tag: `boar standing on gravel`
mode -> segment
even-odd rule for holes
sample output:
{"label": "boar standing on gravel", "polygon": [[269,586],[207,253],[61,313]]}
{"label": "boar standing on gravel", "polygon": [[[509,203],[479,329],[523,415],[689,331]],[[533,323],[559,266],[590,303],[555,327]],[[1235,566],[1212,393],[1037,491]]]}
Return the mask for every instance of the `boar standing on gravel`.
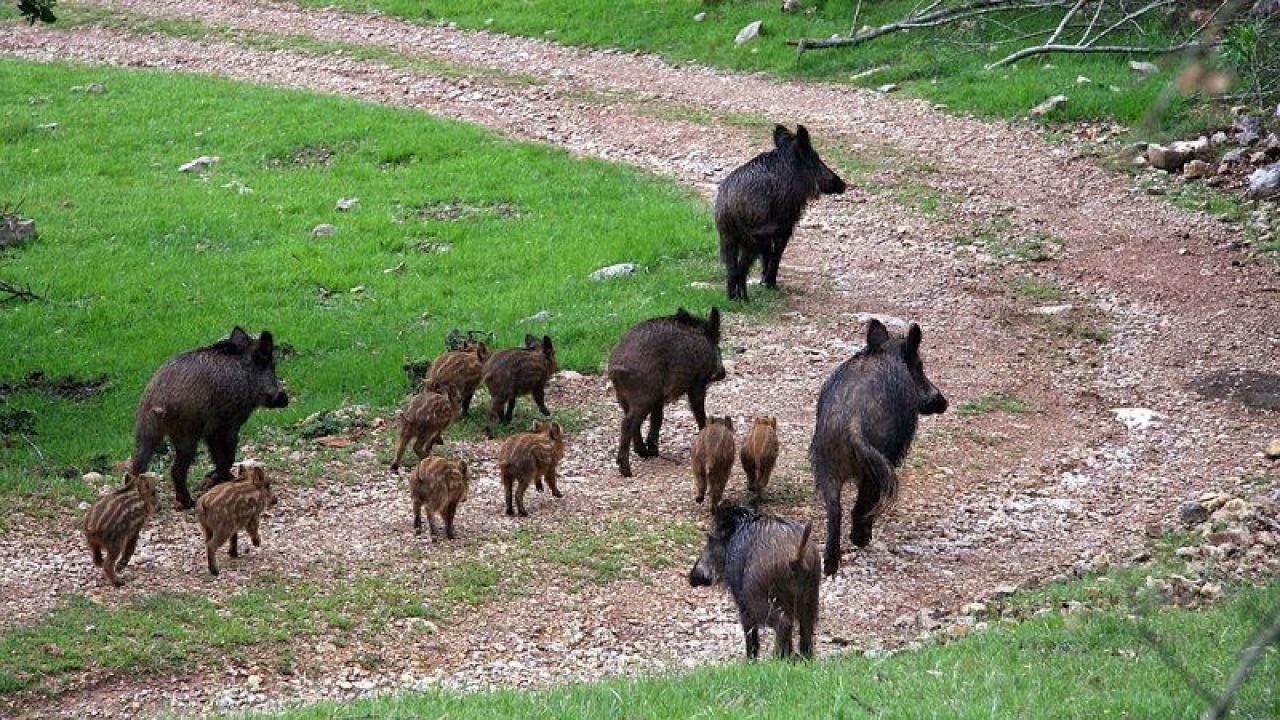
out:
{"label": "boar standing on gravel", "polygon": [[835,370],[822,387],[818,401],[816,423],[810,451],[816,491],[825,504],[826,518],[825,572],[830,576],[838,570],[840,560],[841,494],[843,484],[849,480],[857,484],[857,498],[850,514],[850,541],[861,548],[870,543],[874,520],[891,506],[897,495],[898,483],[895,469],[905,457],[917,428],[918,416],[943,413],[948,406],[944,395],[926,378],[919,352],[922,336],[919,326],[912,322],[906,338],[892,338],[882,322],[872,319],[868,329],[865,347]]}
{"label": "boar standing on gravel", "polygon": [[441,387],[429,381],[421,391],[408,400],[400,415],[400,433],[397,447],[390,469],[398,472],[408,442],[413,439],[413,449],[419,460],[426,458],[434,445],[443,444],[442,433],[460,414],[460,390],[455,386]]}
{"label": "boar standing on gravel", "polygon": [[760,513],[754,508],[725,503],[716,511],[702,554],[688,575],[691,586],[704,586],[723,581],[735,601],[744,633],[747,658],[756,659],[759,653],[759,626],[771,626],[775,633],[775,655],[785,658],[793,653],[793,629],[799,629],[799,655],[812,658],[814,633],[818,615],[820,568],[817,549],[809,540],[811,526]]}
{"label": "boar standing on gravel", "polygon": [[710,497],[710,509],[713,513],[719,505],[722,498],[734,465],[735,442],[732,418],[727,416],[722,418],[710,417],[707,424],[700,432],[693,445],[691,462],[695,480],[695,502],[702,503],[709,489]]}
{"label": "boar standing on gravel", "polygon": [[512,420],[516,399],[524,395],[530,395],[543,415],[550,416],[550,412],[546,406],[544,395],[547,382],[558,369],[554,347],[550,337],[544,335],[540,343],[531,335],[526,335],[524,346],[502,350],[492,355],[485,363],[483,369],[483,381],[491,397],[491,403],[486,430],[489,437],[493,437],[493,423],[496,419],[506,424]]}
{"label": "boar standing on gravel", "polygon": [[458,387],[461,402],[461,413],[466,414],[469,410],[473,396],[483,377],[483,366],[490,356],[488,348],[483,342],[469,341],[459,350],[446,352],[435,360],[431,365],[425,384],[433,383],[440,388]]}
{"label": "boar standing on gravel", "polygon": [[413,501],[414,523],[415,534],[420,535],[422,531],[422,510],[425,505],[428,515],[427,522],[431,536],[436,538],[437,532],[433,517],[440,516],[444,522],[445,536],[449,539],[455,539],[454,520],[458,506],[466,499],[469,487],[469,475],[466,461],[452,460],[441,457],[428,457],[421,460],[415,467],[409,479],[410,493]]}
{"label": "boar standing on gravel", "polygon": [[116,574],[126,567],[135,551],[140,531],[146,522],[158,509],[157,476],[149,473],[138,475],[126,474],[125,484],[97,501],[89,510],[84,520],[84,533],[94,566],[101,567],[108,581],[117,587],[124,583]]}
{"label": "boar standing on gravel", "polygon": [[779,454],[779,444],[776,428],[776,417],[770,416],[756,416],[745,438],[740,454],[741,463],[748,480],[748,491],[757,496],[762,494],[769,480]]}
{"label": "boar standing on gravel", "polygon": [[557,470],[565,449],[562,429],[558,422],[535,420],[532,432],[517,433],[508,438],[500,448],[497,461],[504,489],[507,515],[528,516],[523,500],[529,484],[534,482],[536,491],[542,492],[544,479],[551,490],[552,496],[558,498],[563,497],[557,486]]}
{"label": "boar standing on gravel", "polygon": [[720,238],[720,256],[726,270],[728,295],[731,300],[748,300],[746,288],[747,276],[756,258],[763,256],[762,285],[776,289],[779,261],[806,206],[821,194],[840,194],[846,190],[846,184],[820,158],[811,145],[808,130],[800,124],[795,135],[779,124],[773,134],[775,149],[757,156],[732,172],[720,185],[714,205],[714,219]]}
{"label": "boar standing on gravel", "polygon": [[143,394],[137,410],[135,434],[135,450],[130,465],[131,473],[140,474],[147,470],[154,453],[166,438],[172,443],[175,454],[171,472],[178,503],[182,508],[191,508],[194,504],[187,485],[187,476],[201,438],[206,444],[215,469],[206,478],[206,485],[228,481],[237,450],[240,429],[256,407],[282,408],[288,405],[288,397],[276,374],[273,335],[265,329],[256,340],[236,326],[228,337],[212,345],[177,355],[160,368],[151,379]]}
{"label": "boar standing on gravel", "polygon": [[238,466],[240,476],[235,481],[219,484],[203,495],[197,504],[198,519],[204,534],[208,567],[211,574],[217,576],[219,572],[215,557],[216,552],[225,542],[230,541],[229,557],[238,557],[238,531],[245,530],[256,548],[260,546],[259,524],[261,516],[267,507],[275,506],[278,500],[262,467],[255,463],[243,463]]}
{"label": "boar standing on gravel", "polygon": [[[675,315],[651,319],[631,327],[613,350],[608,361],[608,373],[623,413],[616,463],[623,477],[632,476],[629,453],[632,446],[639,457],[656,457],[664,406],[685,394],[700,431],[706,425],[705,404],[706,389],[710,383],[724,379],[725,373],[719,348],[720,336],[720,311],[714,307],[707,321],[699,319],[680,307]],[[642,441],[641,426],[646,417],[650,420],[647,437]]]}

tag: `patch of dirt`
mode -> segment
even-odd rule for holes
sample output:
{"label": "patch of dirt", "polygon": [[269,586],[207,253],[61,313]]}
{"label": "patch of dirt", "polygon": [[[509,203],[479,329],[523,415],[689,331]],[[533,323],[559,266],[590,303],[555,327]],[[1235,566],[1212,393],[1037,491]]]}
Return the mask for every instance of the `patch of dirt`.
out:
{"label": "patch of dirt", "polygon": [[35,370],[28,373],[23,379],[18,381],[0,380],[0,398],[14,392],[25,391],[42,392],[73,401],[85,401],[97,396],[104,390],[110,381],[110,377],[105,374],[87,378],[81,378],[73,376],[49,377],[43,370]]}
{"label": "patch of dirt", "polygon": [[1233,400],[1255,409],[1272,410],[1280,410],[1280,375],[1252,370],[1223,370],[1195,379],[1191,386],[1199,393],[1208,398]]}
{"label": "patch of dirt", "polygon": [[[779,275],[787,310],[768,324],[730,312],[723,328],[729,377],[708,391],[708,412],[736,419],[775,414],[783,450],[767,496],[770,511],[822,524],[805,457],[818,390],[829,373],[860,346],[870,314],[922,323],[928,374],[955,406],[995,393],[1021,401],[1026,410],[926,417],[901,475],[903,494],[867,549],[849,550],[838,575],[823,583],[818,653],[898,645],[916,634],[897,620],[925,611],[941,614],[1009,586],[1032,582],[1139,547],[1149,526],[1173,526],[1181,502],[1249,478],[1276,486],[1276,467],[1260,451],[1277,433],[1277,413],[1192,391],[1195,380],[1227,366],[1280,374],[1280,282],[1274,270],[1220,250],[1239,238],[1239,229],[1162,204],[1068,148],[1046,144],[1033,131],[943,115],[922,102],[836,86],[788,83],[663,62],[626,52],[576,50],[538,41],[408,24],[386,18],[240,1],[118,0],[90,3],[141,16],[197,20],[247,30],[371,45],[464,70],[446,75],[351,58],[105,30],[7,26],[0,43],[4,55],[208,73],[410,107],[665,174],[710,196],[717,180],[768,145],[768,129],[732,120],[748,116],[809,127],[819,152],[875,169],[843,196],[820,198],[798,228]],[[79,512],[67,511],[54,522],[19,517],[0,540],[0,629],[39,619],[65,597],[84,594],[111,607],[156,592],[196,592],[220,601],[266,577],[304,578],[322,588],[374,575],[425,595],[448,568],[473,561],[502,564],[528,527],[548,538],[614,522],[703,524],[704,510],[693,504],[688,456],[696,425],[683,404],[668,409],[660,458],[635,461],[636,478],[619,478],[613,465],[618,415],[605,379],[563,372],[554,383],[548,404],[586,417],[563,462],[563,500],[534,494],[528,519],[506,518],[493,459],[499,441],[448,439],[447,452],[468,459],[477,481],[458,518],[459,541],[441,544],[413,538],[403,480],[385,472],[391,429],[347,427],[356,447],[243,448],[266,459],[281,488],[281,502],[264,523],[264,545],[228,563],[217,580],[207,577],[193,518],[166,506],[144,534],[124,591],[104,587],[75,535]],[[659,569],[628,559],[623,579],[594,585],[527,560],[537,580],[517,595],[453,614],[429,632],[407,619],[379,633],[296,639],[296,672],[282,673],[267,658],[213,660],[182,677],[83,676],[54,695],[0,698],[11,712],[49,716],[186,714],[440,685],[459,688],[525,687],[682,668],[739,657],[742,637],[724,592],[689,589],[682,575],[698,550],[691,542]],[[1052,238],[1054,252],[1028,258],[956,239],[981,236],[995,226],[1009,237]],[[1016,289],[1027,279],[1059,291],[1050,302]],[[1150,422],[1126,424],[1124,408],[1151,409]],[[924,213],[918,186],[948,202]],[[928,173],[889,172],[918,157]],[[913,193],[884,192],[881,183],[908,181]],[[698,108],[698,115],[654,109]]]}

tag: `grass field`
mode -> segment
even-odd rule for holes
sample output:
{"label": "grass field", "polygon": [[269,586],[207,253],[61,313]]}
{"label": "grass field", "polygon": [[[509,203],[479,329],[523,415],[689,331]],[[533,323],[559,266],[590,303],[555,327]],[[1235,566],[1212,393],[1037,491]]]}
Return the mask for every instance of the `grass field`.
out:
{"label": "grass field", "polygon": [[[283,348],[279,371],[295,402],[284,411],[258,411],[250,425],[285,425],[318,410],[355,402],[389,410],[408,390],[402,363],[439,354],[451,329],[492,331],[499,347],[516,345],[527,332],[554,337],[561,367],[593,372],[627,325],[684,306],[703,314],[722,300],[714,234],[705,202],[673,183],[613,164],[572,158],[560,150],[509,141],[486,131],[413,113],[328,97],[181,76],[0,61],[0,83],[12,99],[0,111],[0,203],[38,220],[39,241],[0,254],[0,279],[29,286],[41,299],[0,305],[0,334],[16,342],[0,360],[1,411],[11,424],[34,412],[34,425],[6,434],[0,457],[0,495],[60,493],[78,488],[80,473],[128,457],[135,404],[152,372],[170,355],[213,342],[239,324],[252,332],[270,328]],[[596,268],[620,262],[638,263],[639,273],[605,284],[587,279]],[[179,173],[181,164],[204,155],[222,158],[205,173]],[[357,197],[358,207],[337,211],[338,199]],[[312,237],[322,222],[337,227],[330,236]],[[693,280],[712,282],[715,289],[690,287]],[[549,320],[522,321],[545,310]],[[749,311],[768,312],[768,301]]]}
{"label": "grass field", "polygon": [[[699,0],[630,0],[588,5],[572,0],[432,0],[300,0],[300,4],[376,11],[417,22],[451,22],[461,27],[505,32],[587,47],[617,47],[657,53],[672,61],[693,62],[744,71],[764,71],[786,78],[821,80],[872,87],[895,82],[904,92],[945,104],[954,111],[1004,118],[1024,118],[1028,110],[1054,94],[1067,94],[1071,101],[1051,117],[1052,121],[1112,119],[1128,126],[1142,121],[1177,71],[1179,62],[1165,58],[1162,72],[1145,76],[1129,69],[1125,55],[1054,55],[1028,59],[1014,66],[988,71],[983,67],[1011,52],[1008,37],[1053,28],[1061,18],[1059,10],[1019,19],[998,13],[936,33],[920,30],[885,37],[858,47],[809,51],[801,56],[785,40],[848,34],[857,7],[859,28],[897,20],[918,4],[905,0],[865,3],[854,0],[808,0],[799,12],[781,14],[777,0],[706,2]],[[1167,133],[1202,121],[1180,97],[1164,113],[1151,119],[1155,130]],[[1172,26],[1154,20],[1134,29],[1144,43],[1157,44],[1171,35]],[[754,20],[763,20],[762,36],[740,47],[733,42],[738,31]],[[693,18],[705,12],[702,22]]]}
{"label": "grass field", "polygon": [[[878,657],[850,654],[816,663],[735,663],[674,677],[618,680],[525,693],[508,691],[462,696],[445,692],[398,696],[343,705],[316,705],[276,715],[287,719],[528,717],[533,718],[814,718],[1196,718],[1208,705],[1177,668],[1186,668],[1209,695],[1217,695],[1235,669],[1238,653],[1280,601],[1280,583],[1268,588],[1243,589],[1223,604],[1204,611],[1141,609],[1122,598],[1132,587],[1124,584],[1116,608],[1051,611],[1017,623],[995,620],[989,629],[952,641],[929,641],[921,650]],[[1280,652],[1270,649],[1236,701],[1234,718],[1271,718],[1280,716]],[[1075,597],[1090,583],[1049,587],[1036,599]],[[1161,651],[1144,638],[1159,638]]]}

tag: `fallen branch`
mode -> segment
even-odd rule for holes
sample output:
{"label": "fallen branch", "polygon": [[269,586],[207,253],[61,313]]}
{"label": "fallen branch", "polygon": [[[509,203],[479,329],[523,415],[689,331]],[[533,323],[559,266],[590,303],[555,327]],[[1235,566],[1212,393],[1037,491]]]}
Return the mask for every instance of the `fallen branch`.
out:
{"label": "fallen branch", "polygon": [[798,52],[814,49],[848,46],[864,43],[882,36],[905,30],[937,27],[962,20],[993,13],[1015,10],[1033,10],[1067,6],[1066,0],[977,0],[958,7],[937,9],[940,3],[935,2],[923,10],[912,13],[900,21],[886,24],[865,33],[851,32],[849,36],[830,38],[811,38],[787,39],[786,43],[797,47]]}
{"label": "fallen branch", "polygon": [[8,297],[0,299],[0,303],[8,302],[12,300],[37,300],[41,297],[31,291],[28,287],[12,282],[0,280],[0,293],[7,293]]}
{"label": "fallen branch", "polygon": [[992,70],[1032,56],[1053,53],[1075,54],[1102,53],[1117,53],[1155,55],[1169,54],[1212,47],[1214,43],[1203,43],[1191,41],[1180,45],[1158,48],[1150,48],[1138,46],[1122,46],[1070,45],[1043,45],[1022,49],[986,66],[985,69]]}

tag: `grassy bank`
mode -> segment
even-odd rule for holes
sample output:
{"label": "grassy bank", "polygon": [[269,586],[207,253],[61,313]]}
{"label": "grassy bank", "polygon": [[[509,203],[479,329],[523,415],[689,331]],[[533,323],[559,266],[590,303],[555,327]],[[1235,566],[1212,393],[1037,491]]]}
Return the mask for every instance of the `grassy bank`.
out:
{"label": "grassy bank", "polygon": [[[329,97],[242,85],[211,78],[0,61],[0,83],[14,100],[0,109],[0,202],[38,221],[39,240],[0,254],[0,279],[29,286],[40,299],[0,305],[0,334],[16,342],[0,360],[4,416],[20,426],[0,446],[0,495],[74,491],[81,471],[104,468],[130,451],[134,406],[153,369],[178,352],[213,342],[235,326],[272,330],[283,349],[279,370],[296,402],[288,410],[257,413],[250,426],[287,424],[318,410],[359,402],[383,409],[397,405],[406,390],[402,363],[439,353],[451,329],[490,331],[499,347],[517,344],[527,331],[555,338],[562,367],[593,371],[625,328],[637,320],[685,306],[703,313],[721,300],[714,234],[704,201],[670,182],[609,163],[571,158],[561,150],[513,142],[482,130],[405,111]],[[638,274],[605,284],[587,279],[592,270],[622,261],[639,264]],[[179,166],[202,155],[221,158],[205,172],[179,173]],[[359,198],[350,211],[335,208],[341,198]],[[312,232],[321,223],[335,227],[329,236]],[[690,287],[693,280],[713,282],[715,289]]]}

